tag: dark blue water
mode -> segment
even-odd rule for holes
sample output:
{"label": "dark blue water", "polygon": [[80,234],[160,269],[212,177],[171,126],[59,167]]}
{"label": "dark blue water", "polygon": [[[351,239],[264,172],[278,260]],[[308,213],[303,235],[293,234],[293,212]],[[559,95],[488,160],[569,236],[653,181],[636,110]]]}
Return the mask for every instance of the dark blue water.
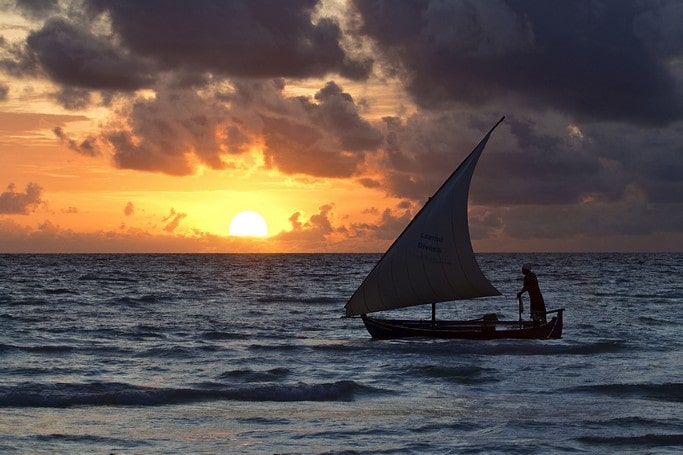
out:
{"label": "dark blue water", "polygon": [[[521,284],[520,263],[533,263],[549,308],[566,307],[564,339],[544,341],[453,341],[443,340],[371,341],[359,319],[341,319],[343,306],[379,255],[0,255],[0,453],[614,453],[680,453],[683,449],[683,318],[683,254],[479,255],[483,270],[506,296],[441,306],[439,317],[468,318],[496,311],[501,318],[517,319],[515,295]],[[430,308],[407,310],[418,317],[430,318]]]}

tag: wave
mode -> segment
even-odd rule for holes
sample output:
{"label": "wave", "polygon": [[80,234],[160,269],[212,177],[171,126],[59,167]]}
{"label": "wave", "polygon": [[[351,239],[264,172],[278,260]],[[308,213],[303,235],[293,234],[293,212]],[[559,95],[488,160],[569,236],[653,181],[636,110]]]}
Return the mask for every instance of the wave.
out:
{"label": "wave", "polygon": [[605,445],[621,447],[654,447],[675,446],[679,446],[683,445],[683,434],[646,434],[638,436],[614,436],[610,437],[592,436],[585,436],[576,439],[580,442],[591,445]]}
{"label": "wave", "polygon": [[38,435],[34,436],[36,441],[52,444],[56,442],[63,443],[70,443],[90,445],[101,445],[130,448],[141,446],[147,446],[151,444],[146,441],[109,437],[105,437],[94,435],[82,434],[84,435],[72,434],[53,433],[48,435]]}
{"label": "wave", "polygon": [[496,370],[492,369],[472,366],[465,366],[453,367],[438,365],[429,365],[410,368],[414,374],[424,375],[429,378],[445,379],[462,384],[480,384],[485,383],[500,382],[500,379],[494,377]]}
{"label": "wave", "polygon": [[342,299],[333,297],[326,297],[322,296],[316,297],[304,297],[300,295],[296,296],[286,295],[273,295],[256,298],[257,302],[264,303],[304,303],[319,304],[317,303],[326,304],[337,304],[344,301]]}
{"label": "wave", "polygon": [[93,281],[102,282],[125,283],[136,283],[140,281],[139,277],[116,276],[108,275],[104,274],[86,273],[78,277],[78,281]]}
{"label": "wave", "polygon": [[680,431],[681,427],[678,420],[672,419],[665,415],[655,417],[631,416],[624,417],[600,416],[594,417],[592,416],[583,421],[583,426],[586,428],[598,429],[596,428],[604,428],[609,431],[613,428],[618,428],[622,431],[628,431],[633,434],[643,429],[655,428],[661,432],[673,432]]}
{"label": "wave", "polygon": [[[528,356],[538,355],[542,356],[565,355],[584,355],[607,354],[631,351],[642,349],[621,340],[603,340],[591,342],[532,340],[498,340],[482,343],[481,341],[461,340],[454,341],[448,340],[405,339],[401,340],[373,341],[373,350],[383,349],[391,352],[395,351],[407,354],[427,354],[431,356],[440,356],[449,357],[455,354],[460,355],[468,354],[490,356]],[[439,344],[438,351],[433,345]]]}
{"label": "wave", "polygon": [[[485,342],[468,340],[446,340],[416,338],[412,339],[382,340],[353,340],[343,343],[337,342],[312,345],[317,351],[329,351],[340,354],[348,354],[369,352],[375,354],[379,352],[385,352],[389,355],[395,354],[450,358],[455,355],[508,356],[534,356],[575,355],[579,356],[639,351],[646,348],[622,340],[608,339],[591,342],[560,340],[494,340]],[[255,349],[261,347],[267,350],[271,347],[252,345]]]}
{"label": "wave", "polygon": [[63,345],[59,344],[51,345],[24,345],[0,344],[0,354],[26,353],[33,354],[54,356],[71,354],[75,352],[82,355],[95,355],[106,354],[107,356],[118,355],[130,355],[131,351],[125,347],[119,347],[107,344],[97,345]]}
{"label": "wave", "polygon": [[602,384],[572,387],[564,390],[570,392],[581,392],[602,394],[617,398],[636,398],[660,401],[679,402],[683,402],[683,383],[664,383],[662,384]]}
{"label": "wave", "polygon": [[26,383],[13,387],[0,387],[0,407],[33,408],[64,408],[76,406],[160,406],[212,401],[295,402],[302,401],[353,401],[357,395],[383,392],[381,390],[351,381],[345,380],[329,383],[310,384],[301,382],[288,384],[263,384],[256,386],[196,388],[165,388],[138,386],[122,383],[101,382],[91,383],[55,383],[51,384],[37,383]]}
{"label": "wave", "polygon": [[590,343],[577,342],[553,343],[502,343],[493,345],[486,349],[482,349],[482,353],[487,353],[493,355],[519,355],[523,356],[534,355],[590,355],[622,352],[626,350],[632,350],[624,342],[618,341],[608,340]]}
{"label": "wave", "polygon": [[134,296],[122,296],[111,300],[111,303],[116,304],[126,305],[133,306],[137,306],[141,304],[145,304],[160,303],[168,300],[166,297],[157,295],[149,294],[144,295]]}
{"label": "wave", "polygon": [[212,330],[201,333],[200,337],[205,340],[213,341],[226,340],[241,340],[249,337],[249,336],[241,333]]}
{"label": "wave", "polygon": [[0,344],[0,353],[8,353],[13,351],[22,352],[36,353],[41,354],[53,354],[68,353],[72,352],[76,350],[74,347],[65,345],[56,345],[20,346],[8,344]]}
{"label": "wave", "polygon": [[196,357],[195,347],[193,348],[177,345],[164,345],[157,347],[153,347],[140,352],[135,353],[132,357],[139,358],[150,358],[173,359],[192,359]]}
{"label": "wave", "polygon": [[43,292],[49,295],[77,295],[81,294],[79,292],[72,289],[62,288],[56,288],[54,289],[45,289]]}
{"label": "wave", "polygon": [[263,382],[283,379],[290,374],[290,369],[280,367],[264,371],[258,371],[247,368],[228,371],[221,374],[218,378],[225,379],[238,379],[247,382]]}
{"label": "wave", "polygon": [[38,296],[30,296],[32,297],[20,298],[12,299],[11,297],[6,299],[3,303],[11,307],[33,306],[37,306],[50,305],[52,302],[49,300],[42,298]]}

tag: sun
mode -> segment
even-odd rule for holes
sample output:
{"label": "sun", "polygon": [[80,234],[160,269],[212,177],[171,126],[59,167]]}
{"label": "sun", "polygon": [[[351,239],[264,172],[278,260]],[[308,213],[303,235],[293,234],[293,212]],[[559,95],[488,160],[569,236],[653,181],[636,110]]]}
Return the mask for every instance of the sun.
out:
{"label": "sun", "polygon": [[266,221],[259,213],[252,211],[243,211],[234,216],[230,223],[229,230],[229,236],[240,236],[263,237],[267,236],[268,231]]}

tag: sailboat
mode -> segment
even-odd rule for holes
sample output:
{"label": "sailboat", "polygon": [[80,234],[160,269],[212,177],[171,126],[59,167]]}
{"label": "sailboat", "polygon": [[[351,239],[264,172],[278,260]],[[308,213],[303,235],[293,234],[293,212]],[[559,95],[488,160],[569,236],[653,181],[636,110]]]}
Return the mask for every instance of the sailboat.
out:
{"label": "sailboat", "polygon": [[[522,319],[522,304],[519,300],[519,320],[498,320],[496,314],[487,314],[480,318],[468,320],[436,320],[436,303],[501,295],[482,272],[475,258],[469,234],[467,206],[470,183],[477,163],[492,133],[506,117],[502,117],[421,209],[380,259],[345,305],[346,317],[360,316],[372,338],[387,339],[410,337],[450,338],[483,340],[508,338],[527,339],[548,339],[561,338],[563,326],[563,309],[551,310],[545,314],[557,314],[544,322]],[[374,312],[431,304],[431,319],[420,320],[386,319],[367,315]]]}

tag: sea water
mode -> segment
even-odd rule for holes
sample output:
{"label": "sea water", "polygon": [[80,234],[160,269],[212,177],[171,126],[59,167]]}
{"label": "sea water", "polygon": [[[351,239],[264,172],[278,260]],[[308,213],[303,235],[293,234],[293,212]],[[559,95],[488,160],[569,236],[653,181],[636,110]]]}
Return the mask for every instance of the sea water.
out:
{"label": "sea water", "polygon": [[[683,449],[683,254],[490,254],[477,256],[483,270],[504,296],[439,306],[438,317],[465,319],[492,312],[505,319],[518,319],[515,295],[521,286],[520,264],[530,262],[537,273],[548,309],[565,307],[565,328],[562,340],[371,340],[360,319],[342,319],[344,305],[380,255],[298,254],[286,255],[0,255],[0,453],[91,453],[112,454],[185,453],[540,453],[680,453]],[[430,318],[431,308],[408,309],[411,317]]]}

